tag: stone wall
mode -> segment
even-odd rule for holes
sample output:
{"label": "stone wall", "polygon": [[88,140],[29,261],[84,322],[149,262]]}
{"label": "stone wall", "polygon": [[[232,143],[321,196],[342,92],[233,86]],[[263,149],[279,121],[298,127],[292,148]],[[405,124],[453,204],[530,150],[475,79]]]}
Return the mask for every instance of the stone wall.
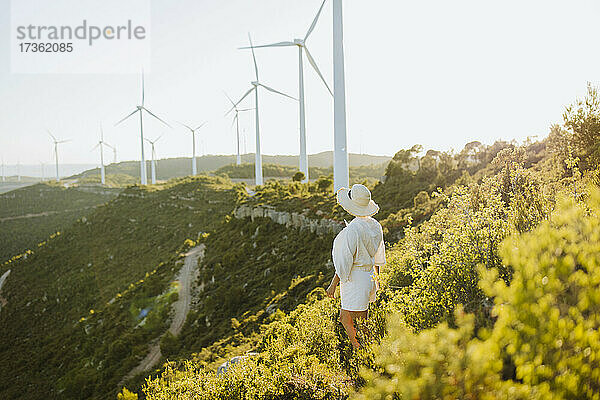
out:
{"label": "stone wall", "polygon": [[239,219],[251,218],[253,222],[255,218],[269,218],[276,223],[283,225],[289,228],[296,228],[301,231],[309,231],[321,235],[337,234],[343,229],[344,224],[333,220],[324,218],[320,219],[309,218],[305,214],[294,212],[277,211],[271,206],[266,205],[253,207],[242,205],[234,210],[234,216]]}

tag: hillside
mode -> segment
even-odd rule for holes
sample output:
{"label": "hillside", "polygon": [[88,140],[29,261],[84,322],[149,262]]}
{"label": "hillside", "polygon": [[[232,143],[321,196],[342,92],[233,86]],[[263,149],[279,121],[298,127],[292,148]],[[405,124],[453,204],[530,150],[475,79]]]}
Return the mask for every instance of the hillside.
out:
{"label": "hillside", "polygon": [[[157,160],[157,180],[167,180],[171,178],[191,175],[191,158],[172,158]],[[214,171],[231,164],[235,164],[235,155],[204,155],[197,158],[198,171],[203,172]],[[139,161],[127,161],[106,166],[106,175],[117,174],[128,175],[139,179],[140,167]],[[350,153],[349,158],[350,167],[357,167],[374,165],[378,166],[387,162],[392,158],[385,156],[376,156]],[[298,156],[276,155],[263,155],[263,163],[298,168]],[[333,154],[331,151],[309,155],[309,166],[317,168],[330,168],[333,164]],[[79,179],[99,174],[99,168],[94,168],[72,176],[67,179]],[[242,163],[249,164],[254,164],[254,153],[242,155]],[[150,177],[150,163],[148,162],[147,170]],[[266,171],[264,176],[271,176]]]}
{"label": "hillside", "polygon": [[[587,98],[566,109],[564,127],[553,125],[549,137],[540,143],[505,146],[489,158],[470,159],[466,167],[456,166],[433,193],[426,186],[406,186],[407,175],[424,173],[422,157],[406,164],[408,151],[400,151],[388,169],[386,182],[378,186],[382,197],[374,197],[398,216],[406,217],[399,240],[388,247],[388,261],[381,274],[382,290],[358,336],[363,347],[353,353],[338,320],[339,299],[327,299],[322,286],[317,285],[302,305],[265,320],[248,334],[242,329],[237,343],[255,342],[253,347],[209,348],[185,362],[167,364],[160,375],[146,383],[142,394],[149,400],[188,398],[250,399],[296,398],[340,399],[382,399],[386,398],[453,399],[479,398],[498,399],[594,399],[600,389],[600,350],[598,309],[600,232],[600,158],[596,149],[600,132],[600,97],[591,89]],[[288,220],[280,209],[297,212],[300,204],[315,208],[304,214],[339,217],[326,196],[297,184],[272,183],[245,203],[260,206],[281,223]],[[225,373],[215,374],[215,354],[242,354],[248,348],[254,352],[228,368]],[[398,203],[384,197],[387,193],[406,200]],[[421,214],[420,224],[413,224],[412,212]],[[246,325],[232,319],[232,329]],[[251,317],[247,323],[259,322]]]}
{"label": "hillside", "polygon": [[[0,347],[0,398],[40,399],[61,397],[70,398],[113,398],[119,382],[147,351],[148,342],[163,333],[166,328],[170,305],[175,300],[169,283],[177,273],[183,251],[203,232],[212,230],[233,207],[244,191],[227,181],[216,178],[197,177],[174,181],[160,187],[130,187],[113,200],[95,209],[33,250],[2,265],[0,274],[12,270],[2,289],[2,296],[7,302],[0,311],[0,326],[3,332]],[[143,320],[139,316],[142,309],[148,313]]]}
{"label": "hillside", "polygon": [[[593,399],[600,389],[600,350],[598,312],[600,229],[600,158],[596,150],[600,131],[600,102],[593,92],[567,110],[563,126],[554,125],[546,139],[521,144],[498,142],[488,147],[473,141],[457,154],[432,151],[418,157],[419,147],[399,151],[387,167],[384,181],[372,185],[374,199],[380,204],[388,261],[381,274],[381,290],[367,321],[361,322],[361,349],[354,352],[339,321],[339,297],[330,300],[323,290],[334,273],[330,254],[333,237],[351,217],[335,203],[331,178],[324,176],[311,183],[272,181],[251,191],[221,176],[175,179],[156,186],[133,186],[32,250],[1,265],[0,276],[7,277],[1,293],[0,326],[4,335],[0,347],[0,398],[34,399],[51,398],[114,399],[120,390],[120,399],[170,400],[184,398],[215,399],[357,399],[388,398]],[[181,303],[190,308],[185,319],[179,311]]]}
{"label": "hillside", "polygon": [[20,188],[0,195],[0,262],[29,249],[36,247],[38,243],[44,240],[51,235],[69,226],[79,218],[89,213],[96,207],[116,197],[118,191],[107,189],[100,189],[92,191],[86,191],[82,188],[66,188],[50,183],[43,183]]}

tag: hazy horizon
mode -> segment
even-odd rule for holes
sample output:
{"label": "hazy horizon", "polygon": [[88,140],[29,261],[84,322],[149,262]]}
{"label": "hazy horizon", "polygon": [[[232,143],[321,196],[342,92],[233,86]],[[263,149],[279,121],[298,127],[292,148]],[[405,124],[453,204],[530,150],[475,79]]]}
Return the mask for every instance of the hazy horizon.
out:
{"label": "hazy horizon", "polygon": [[[587,82],[600,83],[600,54],[594,52],[599,4],[590,0],[485,3],[473,0],[417,2],[370,1],[366,2],[344,1],[348,143],[349,151],[391,156],[398,150],[419,143],[426,149],[457,150],[474,139],[488,145],[497,140],[524,140],[529,136],[545,137],[552,123],[560,123],[564,107],[585,94]],[[149,139],[165,134],[156,146],[158,158],[191,156],[191,137],[175,121],[193,124],[209,121],[199,134],[203,141],[196,153],[229,154],[235,153],[235,135],[230,116],[223,116],[229,105],[223,91],[237,99],[245,92],[254,76],[250,52],[236,49],[247,44],[247,33],[251,31],[255,45],[303,37],[322,0],[280,2],[271,0],[255,3],[233,0],[227,2],[185,1],[174,3],[151,1],[152,62],[146,69],[146,103],[149,109],[173,124],[174,130],[164,129],[158,122],[145,118],[145,134]],[[52,162],[52,145],[45,129],[50,129],[58,138],[73,140],[59,147],[60,163],[98,164],[99,153],[90,151],[99,139],[99,125],[103,123],[106,141],[117,146],[119,159],[139,160],[139,124],[132,119],[115,128],[113,124],[133,110],[140,97],[140,76],[135,74],[47,74],[27,75],[9,73],[10,0],[0,0],[0,138],[0,153],[6,164]],[[264,91],[260,93],[262,150],[264,154],[298,154],[298,108],[296,103]],[[333,139],[331,97],[305,59],[308,153],[332,150]],[[297,96],[297,49],[257,49],[261,80],[276,89]],[[326,80],[331,84],[331,2],[327,2],[308,44]],[[241,116],[242,152],[254,152],[254,117],[252,111]],[[253,106],[251,97],[243,105]],[[575,52],[577,61],[567,57]]]}

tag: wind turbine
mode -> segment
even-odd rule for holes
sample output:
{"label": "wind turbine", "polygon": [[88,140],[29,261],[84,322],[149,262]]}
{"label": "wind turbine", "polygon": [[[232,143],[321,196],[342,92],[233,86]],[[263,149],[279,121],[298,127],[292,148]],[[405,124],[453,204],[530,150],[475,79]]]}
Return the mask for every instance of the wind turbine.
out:
{"label": "wind turbine", "polygon": [[61,141],[57,140],[55,136],[48,130],[47,131],[49,135],[50,135],[53,140],[54,146],[54,152],[56,171],[56,182],[59,182],[59,171],[58,152],[58,145],[64,143],[71,141],[69,140],[63,140]]}
{"label": "wind turbine", "polygon": [[[316,25],[326,0],[323,1],[317,13],[303,39],[295,39],[292,41],[279,42],[265,45],[254,46],[254,48],[283,47],[298,46],[298,55],[299,91],[299,115],[300,137],[299,170],[304,174],[304,178],[303,182],[307,182],[309,178],[308,160],[306,148],[306,135],[304,91],[303,50],[307,59],[320,78],[331,95],[333,94],[306,45],[306,41],[314,29]],[[250,47],[243,47],[247,49]]]}
{"label": "wind turbine", "polygon": [[117,150],[116,145],[112,146],[107,144],[107,146],[113,150],[113,163],[116,164],[117,162]]}
{"label": "wind turbine", "polygon": [[256,185],[263,185],[262,163],[260,143],[259,111],[258,94],[258,88],[260,87],[277,94],[296,100],[298,99],[269,87],[259,82],[258,69],[250,34],[248,35],[253,58],[256,80],[251,82],[252,87],[242,96],[226,114],[228,114],[247,97],[250,93],[254,91],[255,97],[255,129],[256,139],[255,162],[255,181]]}
{"label": "wind turbine", "polygon": [[141,155],[140,169],[141,171],[141,185],[147,185],[146,166],[144,154],[144,147],[143,124],[143,111],[147,112],[147,113],[155,118],[170,128],[172,126],[157,116],[149,110],[144,106],[145,93],[144,88],[144,75],[142,72],[142,88],[141,105],[136,106],[136,109],[125,117],[116,123],[115,126],[119,125],[121,123],[130,117],[139,112],[140,126],[140,133]]}
{"label": "wind turbine", "polygon": [[343,23],[342,0],[333,0],[333,62],[334,84],[334,164],[333,168],[334,172],[334,192],[343,187],[349,187],[349,171],[347,147],[346,117],[345,94],[345,81],[344,62],[343,39]]}
{"label": "wind turbine", "polygon": [[204,122],[195,128],[193,128],[187,125],[180,122],[179,121],[180,124],[189,130],[192,135],[192,174],[193,176],[197,175],[196,149],[196,146],[195,135],[198,130],[206,124],[206,122]]}
{"label": "wind turbine", "polygon": [[100,151],[100,161],[101,181],[102,185],[105,185],[105,170],[103,152],[103,146],[111,147],[108,143],[104,142],[102,125],[100,125],[100,129],[101,137],[99,142],[92,149],[92,151],[99,147]]}
{"label": "wind turbine", "polygon": [[2,173],[2,181],[5,182],[6,180],[5,171],[5,167],[4,158],[2,157],[1,161],[2,163],[1,165],[2,169],[1,167]]}
{"label": "wind turbine", "polygon": [[151,157],[152,155],[151,164],[151,179],[152,184],[156,184],[156,172],[155,161],[156,157],[155,148],[155,143],[163,136],[161,135],[153,141],[149,139],[144,139],[151,144]]}
{"label": "wind turbine", "polygon": [[236,165],[241,165],[240,143],[239,120],[239,114],[240,112],[249,111],[253,109],[251,108],[241,109],[237,108],[237,106],[229,96],[225,93],[225,95],[228,99],[232,105],[235,112],[235,115],[233,119],[232,125],[235,124],[236,126],[236,134],[237,150]]}

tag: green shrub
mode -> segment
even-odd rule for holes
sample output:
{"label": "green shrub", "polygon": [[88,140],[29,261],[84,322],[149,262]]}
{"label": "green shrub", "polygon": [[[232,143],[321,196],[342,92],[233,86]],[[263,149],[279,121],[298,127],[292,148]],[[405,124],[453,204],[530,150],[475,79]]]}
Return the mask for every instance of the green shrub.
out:
{"label": "green shrub", "polygon": [[597,88],[588,83],[587,90],[587,96],[583,99],[578,99],[572,104],[566,107],[564,115],[564,124],[571,134],[570,142],[587,166],[596,166],[600,161],[600,95]]}
{"label": "green shrub", "polygon": [[502,360],[498,358],[497,348],[494,344],[476,339],[472,339],[474,326],[474,317],[457,308],[456,313],[457,329],[450,328],[447,323],[442,323],[435,328],[415,334],[402,323],[400,315],[396,315],[391,321],[388,329],[389,333],[377,348],[375,360],[378,366],[375,370],[363,369],[362,375],[368,383],[352,398],[356,400],[402,399],[407,400],[431,400],[440,399],[453,400],[476,399],[515,399],[531,400],[539,397],[538,392],[524,385],[513,382],[503,382],[501,378]]}
{"label": "green shrub", "polygon": [[516,232],[500,244],[500,254],[504,262],[513,269],[510,285],[498,277],[498,270],[479,268],[483,278],[480,283],[488,296],[494,296],[493,316],[497,319],[492,328],[474,331],[475,316],[464,314],[460,308],[455,309],[456,330],[444,322],[433,328],[416,333],[403,322],[401,313],[392,318],[387,335],[375,350],[376,368],[361,372],[368,383],[355,397],[359,399],[479,399],[597,399],[600,392],[600,312],[600,216],[600,188],[590,188],[585,203],[578,203],[570,196],[561,199],[550,220],[541,222],[533,231],[525,233]]}
{"label": "green shrub", "polygon": [[168,358],[171,355],[175,354],[179,348],[179,344],[177,339],[169,330],[160,338],[160,347],[162,355]]}
{"label": "green shrub", "polygon": [[571,197],[563,198],[551,221],[544,223],[533,232],[511,237],[501,247],[500,252],[505,262],[515,268],[513,278],[509,286],[493,282],[493,275],[486,279],[488,293],[495,297],[495,312],[499,316],[490,339],[506,351],[516,365],[516,378],[531,386],[538,386],[553,393],[554,398],[596,399],[600,391],[600,288],[600,191],[595,188],[590,190],[589,197],[584,204],[576,204]]}
{"label": "green shrub", "polygon": [[300,182],[305,179],[305,176],[303,172],[299,171],[298,171],[293,175],[292,180],[295,182]]}

